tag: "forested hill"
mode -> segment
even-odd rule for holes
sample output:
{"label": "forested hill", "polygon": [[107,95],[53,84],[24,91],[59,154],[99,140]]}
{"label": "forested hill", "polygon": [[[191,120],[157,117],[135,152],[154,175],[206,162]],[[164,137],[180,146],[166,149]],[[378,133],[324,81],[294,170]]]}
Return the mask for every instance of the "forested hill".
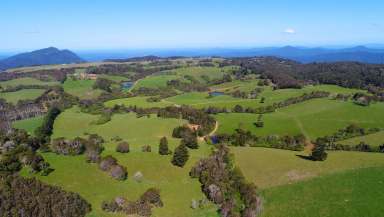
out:
{"label": "forested hill", "polygon": [[303,84],[310,82],[314,83],[333,84],[350,88],[361,88],[366,89],[375,87],[384,88],[384,64],[367,64],[356,62],[315,63],[303,64],[298,62],[286,59],[271,57],[256,57],[254,58],[236,58],[228,59],[225,64],[233,64],[242,66],[243,70],[241,73],[256,73],[269,78],[276,84],[278,88],[299,88],[303,86]]}
{"label": "forested hill", "polygon": [[80,63],[84,61],[74,53],[68,50],[60,50],[53,47],[38,50],[30,52],[18,54],[4,59],[0,60],[0,71],[12,68],[30,66],[40,65],[61,64]]}

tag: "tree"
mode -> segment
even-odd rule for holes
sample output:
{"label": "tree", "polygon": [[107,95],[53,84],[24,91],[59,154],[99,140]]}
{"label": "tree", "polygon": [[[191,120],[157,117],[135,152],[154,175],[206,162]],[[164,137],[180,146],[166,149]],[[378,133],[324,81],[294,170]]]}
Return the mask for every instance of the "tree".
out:
{"label": "tree", "polygon": [[111,92],[111,88],[112,82],[110,80],[103,78],[97,78],[97,79],[93,86],[94,89],[99,89],[109,92]]}
{"label": "tree", "polygon": [[244,110],[242,106],[240,105],[235,105],[235,108],[234,106],[233,111],[237,113],[241,113],[245,111]]}
{"label": "tree", "polygon": [[48,113],[44,119],[42,124],[40,127],[36,128],[35,133],[36,137],[43,143],[48,142],[50,137],[52,133],[53,127],[54,122],[57,116],[61,113],[60,109],[56,107],[52,107],[48,112]]}
{"label": "tree", "polygon": [[168,142],[166,137],[162,137],[160,140],[159,149],[159,154],[162,155],[168,155],[169,153]]}
{"label": "tree", "polygon": [[190,135],[185,137],[181,140],[181,144],[182,144],[191,149],[198,149],[199,147],[198,142],[196,136],[192,135]]}
{"label": "tree", "polygon": [[175,149],[172,161],[172,164],[179,167],[183,167],[185,165],[189,158],[189,155],[188,150],[186,146],[182,144],[181,144]]}
{"label": "tree", "polygon": [[325,151],[325,144],[321,142],[318,141],[314,148],[313,149],[311,155],[311,159],[315,161],[325,161],[327,157],[327,153]]}

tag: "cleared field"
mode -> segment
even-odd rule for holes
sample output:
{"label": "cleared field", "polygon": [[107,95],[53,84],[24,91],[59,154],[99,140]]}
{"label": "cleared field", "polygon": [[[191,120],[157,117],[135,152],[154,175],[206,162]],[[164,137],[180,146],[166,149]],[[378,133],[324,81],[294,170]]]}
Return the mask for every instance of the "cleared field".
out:
{"label": "cleared field", "polygon": [[269,187],[289,184],[315,177],[332,173],[361,168],[384,166],[384,155],[380,153],[346,152],[338,151],[328,152],[328,157],[326,161],[322,162],[317,162],[303,159],[295,155],[300,154],[304,154],[306,153],[292,151],[266,148],[246,147],[233,147],[232,150],[235,156],[236,163],[241,169],[248,180],[252,181],[258,186],[264,189]]}
{"label": "cleared field", "polygon": [[93,89],[92,87],[95,82],[95,80],[79,80],[67,79],[64,83],[63,85],[64,91],[72,95],[79,97],[81,99],[97,98],[102,92],[102,90],[98,89]]}
{"label": "cleared field", "polygon": [[225,73],[226,69],[222,69],[217,67],[183,67],[185,68],[180,68],[173,70],[149,76],[138,81],[134,89],[142,87],[152,88],[165,87],[167,86],[167,81],[178,79],[188,81],[183,77],[188,75],[193,77],[201,82],[206,82],[200,77],[204,75],[210,79],[214,79],[221,78]]}
{"label": "cleared field", "polygon": [[[163,136],[167,136],[171,151],[179,144],[179,140],[171,138],[172,128],[181,125],[186,121],[175,119],[162,119],[154,116],[138,118],[133,113],[114,115],[111,121],[103,125],[92,125],[93,121],[97,120],[98,116],[81,113],[76,106],[61,114],[55,122],[53,138],[62,137],[71,138],[82,135],[86,132],[91,133],[97,133],[106,139],[104,155],[113,154],[121,164],[127,167],[129,174],[128,180],[123,182],[113,180],[105,173],[100,171],[95,164],[87,164],[83,156],[70,157],[60,156],[49,153],[43,153],[45,157],[55,170],[49,177],[38,177],[39,179],[52,184],[61,186],[68,190],[78,192],[93,205],[93,210],[89,217],[96,217],[103,216],[110,217],[123,215],[101,212],[100,204],[104,200],[110,200],[118,196],[124,196],[131,200],[136,200],[148,187],[156,187],[160,189],[164,207],[155,209],[153,215],[161,217],[174,216],[178,217],[191,216],[204,216],[209,217],[217,216],[216,209],[213,205],[208,204],[206,209],[190,209],[192,199],[204,199],[198,180],[189,178],[189,172],[194,163],[199,159],[210,154],[210,147],[204,144],[197,150],[190,151],[191,158],[183,169],[170,164],[171,156],[159,156],[158,151],[159,139]],[[115,153],[116,144],[109,140],[115,136],[119,136],[130,143],[131,152],[127,154]],[[132,179],[133,174],[138,171],[142,172],[145,180],[139,184]],[[141,145],[152,145],[152,153],[141,153]],[[23,170],[23,175],[27,175],[27,171]]]}
{"label": "cleared field", "polygon": [[17,129],[23,129],[27,131],[30,135],[34,135],[34,132],[37,127],[41,126],[44,118],[44,116],[39,116],[41,117],[37,117],[23,120],[21,120],[13,122],[12,126]]}
{"label": "cleared field", "polygon": [[18,91],[12,92],[3,92],[5,93],[0,92],[0,98],[2,98],[6,100],[8,102],[16,105],[19,100],[33,100],[37,98],[42,95],[45,91],[44,89],[23,89]]}
{"label": "cleared field", "polygon": [[[164,203],[164,207],[154,209],[153,216],[163,217],[176,216],[174,217],[204,216],[209,217],[217,216],[215,207],[209,204],[207,209],[200,209],[192,210],[190,206],[192,199],[203,199],[204,195],[201,192],[198,180],[191,179],[188,174],[194,162],[204,155],[208,154],[208,149],[203,147],[201,150],[192,151],[192,156],[188,163],[184,168],[180,168],[173,166],[170,162],[172,156],[161,156],[155,152],[149,153],[145,153],[137,152],[125,154],[121,154],[111,151],[104,151],[104,155],[111,154],[118,159],[119,163],[127,167],[129,178],[125,181],[120,181],[114,180],[106,173],[99,170],[96,164],[87,164],[83,156],[68,157],[64,156],[60,156],[50,153],[44,153],[43,156],[52,166],[56,170],[46,177],[36,176],[41,180],[48,183],[62,187],[67,190],[77,192],[92,204],[92,212],[87,217],[121,217],[126,215],[105,212],[101,210],[101,203],[105,200],[111,200],[118,196],[123,196],[130,200],[136,200],[146,190],[151,187],[155,187],[161,189],[161,197]],[[134,181],[132,177],[137,171],[143,172],[144,178],[141,183]],[[29,176],[27,169],[22,171],[22,175]]]}
{"label": "cleared field", "polygon": [[113,75],[107,75],[103,74],[98,76],[101,78],[103,78],[116,82],[128,81],[129,79],[125,77],[121,76]]}
{"label": "cleared field", "polygon": [[53,82],[55,81],[49,82],[47,82],[36,79],[35,78],[23,77],[24,78],[19,78],[7,81],[4,81],[0,82],[0,86],[5,87],[12,87],[20,85],[42,85],[46,86],[59,85],[59,82]]}
{"label": "cleared field", "polygon": [[259,100],[241,99],[226,95],[212,97],[211,98],[207,92],[192,92],[190,93],[186,93],[172,97],[164,99],[164,101],[180,105],[189,105],[193,107],[200,108],[212,106],[223,107],[231,108],[237,104],[248,105],[254,105],[259,104]]}
{"label": "cleared field", "polygon": [[153,88],[166,87],[167,85],[167,81],[180,78],[176,75],[154,75],[152,76],[147,76],[147,77],[140,80],[137,83],[134,87],[134,89],[137,89],[143,87],[149,88]]}
{"label": "cleared field", "polygon": [[334,85],[308,85],[301,89],[285,89],[273,90],[271,86],[258,86],[259,79],[252,79],[250,80],[241,81],[239,80],[234,80],[234,81],[212,86],[211,89],[218,91],[231,92],[237,90],[248,92],[252,91],[256,88],[263,88],[264,90],[265,97],[287,93],[302,93],[300,94],[307,93],[313,91],[326,91],[332,94],[353,94],[357,92],[365,92],[367,91],[356,89],[346,88]]}
{"label": "cleared field", "polygon": [[219,126],[218,133],[233,133],[235,129],[239,128],[249,130],[255,134],[259,136],[264,136],[273,134],[280,135],[296,135],[301,133],[301,129],[297,125],[292,119],[284,115],[278,114],[273,114],[271,115],[267,114],[263,115],[264,127],[262,128],[258,128],[253,124],[257,121],[259,114],[234,113],[225,113],[221,114],[215,115],[215,119],[219,122]]}
{"label": "cleared field", "polygon": [[[151,145],[154,151],[157,151],[158,144],[161,137],[167,136],[170,143],[170,147],[174,147],[179,142],[175,139],[171,138],[172,130],[176,127],[182,125],[187,122],[180,119],[166,119],[158,118],[154,115],[146,117],[137,118],[135,113],[123,114],[117,114],[112,117],[112,120],[102,125],[97,125],[93,124],[98,118],[98,116],[80,112],[78,108],[76,107],[71,109],[67,110],[58,117],[55,122],[52,138],[64,137],[69,138],[74,138],[78,136],[84,136],[84,133],[96,133],[100,135],[108,141],[110,141],[112,137],[118,136],[127,141],[131,144],[131,149],[133,150],[140,151],[142,145]],[[112,144],[113,148],[114,150],[114,144]]]}
{"label": "cleared field", "polygon": [[231,68],[227,67],[229,68],[209,67],[183,67],[185,68],[180,68],[170,71],[182,77],[187,76],[185,75],[191,76],[198,80],[202,82],[204,82],[204,78],[203,80],[201,76],[206,76],[210,79],[217,79],[222,78],[225,73],[226,72]]}
{"label": "cleared field", "polygon": [[384,209],[382,202],[384,199],[383,187],[384,173],[384,167],[376,168],[365,168],[317,178],[307,181],[289,185],[272,188],[263,191],[264,200],[264,209],[261,216],[264,217],[353,217],[375,217],[382,216]]}
{"label": "cleared field", "polygon": [[164,107],[174,105],[173,103],[168,102],[164,101],[156,102],[148,102],[146,99],[149,97],[130,97],[132,98],[127,98],[112,100],[105,103],[105,106],[110,107],[114,107],[112,106],[116,105],[135,106],[143,108],[160,107]]}
{"label": "cleared field", "polygon": [[357,137],[341,141],[338,143],[343,144],[356,145],[360,143],[360,142],[364,142],[372,146],[377,146],[384,145],[384,131],[382,131],[364,136]]}
{"label": "cleared field", "polygon": [[344,128],[350,124],[354,123],[362,127],[369,128],[377,127],[381,128],[384,127],[384,103],[378,103],[365,107],[356,105],[351,102],[344,102],[326,99],[315,99],[283,108],[273,113],[263,115],[264,124],[264,128],[257,128],[252,124],[257,121],[258,114],[223,114],[215,115],[220,124],[219,132],[231,133],[240,126],[253,132],[258,135],[285,134],[295,134],[302,133],[312,139],[319,137],[333,134],[338,130]]}
{"label": "cleared field", "polygon": [[[332,85],[319,85],[315,86],[310,86],[300,89],[284,89],[274,90],[270,87],[262,87],[264,90],[257,99],[247,99],[235,98],[229,95],[225,95],[210,97],[208,93],[197,92],[187,93],[165,99],[165,100],[176,104],[180,104],[190,105],[197,108],[200,108],[212,106],[226,108],[232,108],[237,105],[240,105],[244,107],[251,107],[255,108],[257,107],[271,105],[274,103],[280,102],[289,98],[301,96],[305,93],[309,93],[313,91],[327,91],[333,94],[341,93],[346,94],[350,94],[358,92],[358,90],[344,88]],[[238,90],[249,92],[253,90],[257,87],[257,80],[252,80],[248,81],[236,81],[222,84],[213,87],[212,90],[217,91],[221,91],[225,93],[229,93]],[[260,103],[261,96],[265,98],[264,103]]]}

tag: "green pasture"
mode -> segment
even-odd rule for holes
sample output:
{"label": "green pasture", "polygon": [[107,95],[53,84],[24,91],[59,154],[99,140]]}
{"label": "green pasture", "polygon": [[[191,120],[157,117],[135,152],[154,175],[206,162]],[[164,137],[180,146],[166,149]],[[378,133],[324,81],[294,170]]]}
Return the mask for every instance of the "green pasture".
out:
{"label": "green pasture", "polygon": [[129,106],[136,106],[142,108],[162,107],[164,107],[174,105],[173,103],[167,102],[163,100],[159,102],[149,102],[146,100],[150,97],[142,97],[138,96],[140,97],[135,97],[119,99],[108,101],[105,104],[105,106],[109,107],[113,107],[115,105],[123,105],[128,107]]}
{"label": "green pasture", "polygon": [[100,135],[110,143],[111,139],[117,136],[127,141],[131,144],[131,149],[136,150],[141,150],[141,146],[146,145],[151,145],[154,151],[157,151],[157,148],[160,138],[164,136],[168,137],[170,143],[170,147],[175,147],[178,143],[176,139],[171,138],[172,132],[175,127],[183,125],[186,121],[179,119],[168,119],[158,118],[154,115],[137,118],[135,113],[121,114],[117,114],[113,115],[112,120],[102,125],[93,124],[98,120],[99,116],[82,113],[76,106],[74,108],[67,110],[59,115],[54,124],[54,129],[52,138],[64,137],[69,138],[74,138],[78,136],[85,136],[86,133],[96,133]]}
{"label": "green pasture", "polygon": [[[183,104],[192,106],[198,108],[200,108],[212,106],[224,108],[232,108],[237,105],[243,106],[244,108],[249,107],[256,108],[262,106],[272,105],[273,103],[277,103],[293,97],[297,97],[302,95],[305,93],[309,93],[313,91],[327,91],[333,94],[342,93],[356,93],[358,90],[344,88],[332,85],[318,85],[316,86],[310,86],[300,89],[283,89],[273,90],[270,86],[263,87],[263,92],[259,95],[257,99],[249,99],[235,98],[228,95],[224,95],[212,97],[211,98],[207,92],[196,92],[186,93],[165,99],[166,101],[181,105]],[[252,80],[250,81],[236,81],[216,86],[210,89],[214,91],[221,91],[225,93],[229,93],[238,90],[249,92],[253,90],[257,87],[257,80]],[[263,104],[259,102],[262,97],[266,98]]]}
{"label": "green pasture", "polygon": [[381,216],[384,211],[384,207],[381,202],[384,201],[383,185],[384,175],[384,167],[378,167],[376,168],[367,168],[343,172],[337,174],[327,175],[307,181],[267,189],[262,192],[264,200],[264,208],[261,217],[355,217],[376,217]]}
{"label": "green pasture", "polygon": [[180,77],[176,75],[167,75],[162,74],[160,75],[154,75],[148,76],[138,81],[134,87],[136,89],[143,87],[148,88],[153,88],[166,87],[167,85],[167,81],[177,79]]}
{"label": "green pasture", "polygon": [[352,138],[338,142],[341,144],[350,145],[356,145],[360,143],[361,142],[363,142],[372,146],[377,146],[384,145],[384,131],[381,131],[379,132],[363,136],[357,137]]}
{"label": "green pasture", "polygon": [[207,76],[210,80],[214,79],[218,79],[222,78],[224,74],[228,71],[229,71],[229,68],[209,67],[182,67],[184,68],[180,68],[170,71],[181,77],[187,76],[185,75],[191,76],[198,80],[204,83],[204,79],[200,76]]}
{"label": "green pasture", "polygon": [[0,86],[5,87],[12,87],[20,85],[37,85],[48,86],[59,85],[59,82],[51,81],[42,81],[34,78],[26,77],[22,77],[24,78],[19,78],[7,81],[2,81],[0,82]]}
{"label": "green pasture", "polygon": [[323,162],[306,160],[295,155],[306,155],[306,153],[286,150],[268,148],[248,147],[232,147],[231,149],[234,154],[236,163],[240,168],[249,181],[251,181],[261,188],[266,188],[294,183],[323,175],[354,169],[380,166],[384,166],[384,155],[380,153],[350,152],[344,151],[329,151],[327,160]]}
{"label": "green pasture", "polygon": [[27,131],[30,135],[34,135],[34,133],[35,129],[41,126],[44,118],[44,116],[38,116],[40,117],[36,117],[22,120],[16,121],[12,123],[12,126],[17,129],[22,129]]}
{"label": "green pasture", "polygon": [[23,100],[33,100],[37,98],[42,95],[45,91],[44,89],[23,89],[18,91],[12,92],[0,92],[0,98],[1,98],[5,99],[8,103],[17,104],[18,101]]}
{"label": "green pasture", "polygon": [[263,114],[264,128],[256,128],[254,125],[259,115],[257,114],[240,114],[232,113],[215,115],[220,125],[218,132],[229,133],[240,127],[251,131],[257,135],[262,135],[262,136],[275,134],[282,135],[288,134],[293,135],[301,133],[313,139],[323,136],[330,135],[351,124],[356,124],[361,127],[368,128],[378,127],[380,128],[384,127],[384,103],[378,103],[365,107],[356,105],[351,102],[345,102],[327,99],[316,99],[293,105],[277,110],[275,113]]}
{"label": "green pasture", "polygon": [[[102,212],[100,207],[102,200],[110,200],[118,196],[124,196],[131,200],[136,200],[148,187],[156,187],[160,189],[164,207],[154,209],[154,216],[164,217],[173,216],[179,217],[190,216],[196,216],[217,217],[216,207],[209,203],[205,209],[198,209],[194,210],[190,208],[192,199],[203,199],[204,195],[201,191],[198,180],[189,178],[189,172],[191,168],[198,159],[209,156],[211,148],[203,142],[199,150],[190,150],[191,157],[184,169],[176,167],[170,163],[172,156],[161,156],[157,153],[160,137],[167,136],[171,151],[179,144],[179,140],[171,137],[173,128],[187,122],[183,120],[158,118],[154,116],[137,118],[134,113],[113,115],[111,122],[101,125],[92,124],[99,116],[82,113],[79,108],[75,107],[64,112],[55,121],[52,138],[62,137],[71,138],[78,136],[85,136],[84,133],[97,133],[106,139],[105,148],[103,155],[111,154],[118,159],[119,163],[127,167],[129,175],[128,180],[122,182],[114,180],[106,173],[99,170],[96,165],[86,163],[83,156],[70,157],[57,155],[52,153],[43,153],[45,158],[56,170],[48,176],[38,178],[48,183],[60,186],[67,190],[77,192],[92,204],[93,210],[89,217],[97,217],[101,216],[111,217],[123,215]],[[123,154],[115,152],[116,142],[110,141],[115,135],[130,143],[131,153]],[[132,177],[136,171],[142,172],[144,176],[143,182],[137,183]],[[151,145],[152,153],[141,153],[141,145]],[[28,176],[27,168],[21,174]]]}
{"label": "green pasture", "polygon": [[78,97],[81,99],[89,99],[98,97],[102,92],[102,90],[98,89],[93,89],[93,85],[95,82],[95,80],[75,80],[68,78],[64,83],[63,85],[64,91],[70,94]]}
{"label": "green pasture", "polygon": [[129,79],[125,77],[116,75],[111,75],[101,74],[103,75],[99,75],[98,77],[103,78],[116,82],[128,81]]}

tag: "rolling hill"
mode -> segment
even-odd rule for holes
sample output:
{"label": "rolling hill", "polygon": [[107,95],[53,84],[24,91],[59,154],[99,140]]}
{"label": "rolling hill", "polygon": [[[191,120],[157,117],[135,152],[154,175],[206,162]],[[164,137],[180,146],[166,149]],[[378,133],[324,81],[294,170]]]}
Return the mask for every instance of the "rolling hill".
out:
{"label": "rolling hill", "polygon": [[48,48],[42,49],[30,52],[18,54],[4,59],[0,60],[0,70],[5,70],[11,68],[30,66],[41,65],[59,64],[80,63],[84,61],[74,53],[68,50],[60,50],[54,47],[50,47]]}

